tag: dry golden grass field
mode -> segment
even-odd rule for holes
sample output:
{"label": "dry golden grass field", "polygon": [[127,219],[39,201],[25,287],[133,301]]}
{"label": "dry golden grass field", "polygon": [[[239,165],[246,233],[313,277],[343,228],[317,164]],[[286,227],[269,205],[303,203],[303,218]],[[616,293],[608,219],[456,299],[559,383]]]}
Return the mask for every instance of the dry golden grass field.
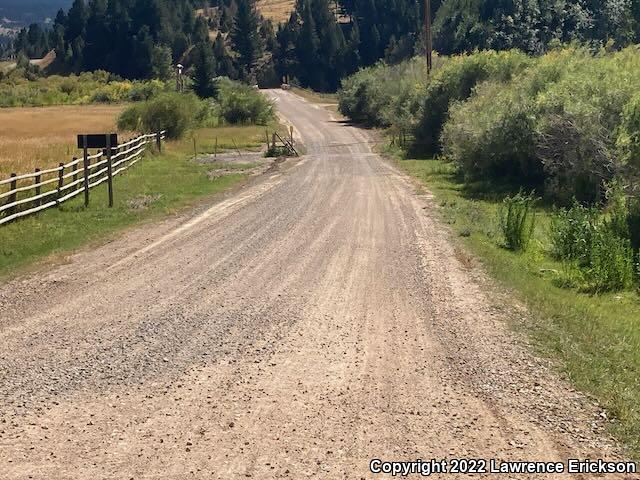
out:
{"label": "dry golden grass field", "polygon": [[[265,18],[270,19],[276,23],[285,22],[289,19],[290,14],[293,10],[295,5],[295,0],[258,0],[258,7],[260,11]],[[206,9],[202,8],[196,10],[196,15],[206,18],[213,17],[217,9],[218,8],[213,7]]]}
{"label": "dry golden grass field", "polygon": [[30,107],[0,109],[0,178],[4,178],[13,172],[18,174],[32,172],[37,167],[42,169],[55,166],[62,162],[69,162],[72,156],[79,153],[76,149],[76,135],[80,133],[98,133],[115,130],[116,118],[126,106],[87,105],[83,106]]}
{"label": "dry golden grass field", "polygon": [[265,18],[270,19],[277,23],[287,21],[291,12],[294,8],[295,0],[258,0],[258,6],[262,14]]}

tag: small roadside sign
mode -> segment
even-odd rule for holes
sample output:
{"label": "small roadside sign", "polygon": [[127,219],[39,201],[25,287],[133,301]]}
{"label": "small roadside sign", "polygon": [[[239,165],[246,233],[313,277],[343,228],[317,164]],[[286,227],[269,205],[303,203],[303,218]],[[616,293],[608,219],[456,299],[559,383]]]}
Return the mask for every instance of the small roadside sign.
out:
{"label": "small roadside sign", "polygon": [[109,134],[82,134],[77,136],[78,145],[77,149],[91,148],[89,149],[112,148],[118,146],[118,136],[114,133]]}

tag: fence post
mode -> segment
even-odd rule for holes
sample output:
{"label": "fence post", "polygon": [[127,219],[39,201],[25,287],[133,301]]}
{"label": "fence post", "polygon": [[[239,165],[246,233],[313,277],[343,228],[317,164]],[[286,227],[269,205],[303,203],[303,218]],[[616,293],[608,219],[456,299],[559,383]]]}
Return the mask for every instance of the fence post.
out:
{"label": "fence post", "polygon": [[[34,183],[35,185],[35,193],[36,197],[40,195],[41,193],[41,187],[39,184],[41,183],[41,179],[40,168],[36,168],[35,171]],[[38,198],[34,201],[34,207],[39,207],[41,204],[41,200],[42,199]]]}
{"label": "fence post", "polygon": [[[78,174],[79,168],[78,163],[74,163],[74,169],[73,182],[76,182],[78,179]],[[72,160],[74,162],[78,161],[77,160],[77,157],[74,156]]]}
{"label": "fence post", "polygon": [[[108,188],[108,196],[109,208],[113,208],[113,185],[112,162],[111,135],[107,135],[106,142],[107,147],[106,151],[107,161]],[[159,142],[159,133],[158,135],[158,144]]]}
{"label": "fence post", "polygon": [[89,162],[88,158],[87,137],[85,134],[83,137],[83,175],[84,197],[84,203],[85,207],[89,207]]}
{"label": "fence post", "polygon": [[292,126],[291,125],[289,129],[290,131],[290,142],[293,147],[294,144],[294,127]]}
{"label": "fence post", "polygon": [[272,136],[272,147],[275,151],[276,145],[276,133],[274,132]]}
{"label": "fence post", "polygon": [[218,137],[215,138],[214,155],[214,160],[218,159],[217,158],[218,142]]}
{"label": "fence post", "polygon": [[59,206],[62,192],[62,188],[64,183],[64,163],[59,163],[58,182],[56,200],[56,201]]}
{"label": "fence post", "polygon": [[[13,203],[17,200],[17,193],[14,191],[8,198],[6,203],[7,205]],[[7,209],[7,216],[13,215],[16,211],[16,206],[14,206]],[[15,179],[11,181],[10,186],[10,190],[16,190],[17,186],[17,179],[16,181]],[[13,178],[17,177],[17,173],[11,173],[10,178]]]}
{"label": "fence post", "polygon": [[159,153],[162,153],[161,134],[160,130],[156,135],[156,140],[157,148]]}

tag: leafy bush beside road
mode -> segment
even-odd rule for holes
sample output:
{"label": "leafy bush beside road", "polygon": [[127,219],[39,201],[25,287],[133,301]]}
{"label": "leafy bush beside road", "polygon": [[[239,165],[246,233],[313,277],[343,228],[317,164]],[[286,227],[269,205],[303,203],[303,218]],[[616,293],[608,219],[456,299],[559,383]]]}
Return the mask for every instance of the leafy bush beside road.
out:
{"label": "leafy bush beside road", "polygon": [[144,133],[165,130],[168,138],[179,138],[189,129],[196,126],[197,111],[202,108],[202,102],[194,94],[166,93],[152,100],[134,105],[125,110],[118,119],[118,128],[122,130],[138,131]]}
{"label": "leafy bush beside road", "polygon": [[[441,152],[445,161],[451,162],[468,185],[482,185],[491,192],[539,190],[547,204],[570,208],[556,211],[551,220],[552,230],[547,239],[550,256],[565,263],[572,279],[564,284],[591,291],[616,291],[630,289],[633,285],[640,245],[640,208],[635,187],[640,179],[640,47],[635,46],[611,53],[567,45],[536,58],[517,51],[494,52],[487,51],[447,58],[437,58],[432,75],[428,76],[420,59],[393,66],[380,64],[362,71],[344,81],[339,95],[341,112],[354,120],[371,126],[391,128],[394,135],[397,129],[408,132],[411,140],[405,151],[414,154],[431,155]],[[527,250],[530,226],[525,220],[531,205],[525,201],[526,196],[517,195],[506,199],[500,223],[505,246],[513,250]]]}
{"label": "leafy bush beside road", "polygon": [[436,69],[426,87],[419,119],[415,129],[415,150],[428,154],[434,154],[440,151],[440,136],[443,126],[447,120],[450,109],[456,102],[462,102],[471,97],[477,85],[484,81],[490,80],[500,84],[508,82],[516,75],[526,69],[534,61],[522,52],[513,50],[500,52],[490,51],[479,52],[472,55],[467,55],[452,57],[443,64],[442,68]]}
{"label": "leafy bush beside road", "polygon": [[[364,69],[343,81],[342,87],[338,94],[339,107],[341,112],[353,120],[368,126],[381,127],[394,127],[400,130],[408,131],[415,127],[417,117],[426,84],[425,72],[426,66],[424,59],[420,58],[415,59],[393,66],[389,66],[381,63],[373,67]],[[434,62],[438,65],[443,61],[435,56]]]}
{"label": "leafy bush beside road", "polygon": [[151,100],[132,105],[121,114],[118,121],[118,127],[123,130],[146,132],[155,132],[166,129],[168,138],[179,138],[187,131],[196,127],[210,127],[217,126],[223,123],[236,124],[265,124],[274,118],[273,106],[261,93],[248,86],[225,79],[220,79],[219,91],[217,99],[200,99],[193,93],[164,93]]}
{"label": "leafy bush beside road", "polygon": [[220,115],[227,123],[234,124],[254,124],[263,125],[269,122],[274,116],[274,110],[272,104],[261,94],[250,86],[237,82],[232,81],[226,78],[221,78],[219,81],[219,92],[217,100],[219,105],[219,111]]}

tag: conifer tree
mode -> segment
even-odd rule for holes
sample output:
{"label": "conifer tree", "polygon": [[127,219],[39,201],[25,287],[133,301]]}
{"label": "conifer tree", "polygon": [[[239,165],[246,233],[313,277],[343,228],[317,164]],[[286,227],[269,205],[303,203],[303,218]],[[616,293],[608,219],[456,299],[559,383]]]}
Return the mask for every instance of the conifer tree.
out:
{"label": "conifer tree", "polygon": [[217,72],[219,76],[225,76],[231,78],[235,78],[237,74],[234,68],[232,59],[227,49],[225,40],[221,33],[219,32],[214,42],[213,51],[217,67]]}
{"label": "conifer tree", "polygon": [[322,89],[324,82],[323,72],[320,70],[318,62],[319,39],[317,34],[314,20],[311,9],[310,0],[301,0],[299,3],[301,23],[302,23],[296,45],[296,53],[299,61],[298,78],[302,81],[304,85],[317,89]]}
{"label": "conifer tree", "polygon": [[243,78],[247,78],[262,52],[262,41],[259,34],[260,18],[255,5],[255,0],[238,0],[237,5],[237,11],[234,18],[234,23],[230,35],[232,45],[234,50],[238,56],[237,61],[239,74]]}
{"label": "conifer tree", "polygon": [[213,97],[217,96],[217,86],[215,78],[216,74],[216,69],[213,51],[210,42],[206,41],[196,46],[194,57],[193,89],[197,95],[204,98]]}

